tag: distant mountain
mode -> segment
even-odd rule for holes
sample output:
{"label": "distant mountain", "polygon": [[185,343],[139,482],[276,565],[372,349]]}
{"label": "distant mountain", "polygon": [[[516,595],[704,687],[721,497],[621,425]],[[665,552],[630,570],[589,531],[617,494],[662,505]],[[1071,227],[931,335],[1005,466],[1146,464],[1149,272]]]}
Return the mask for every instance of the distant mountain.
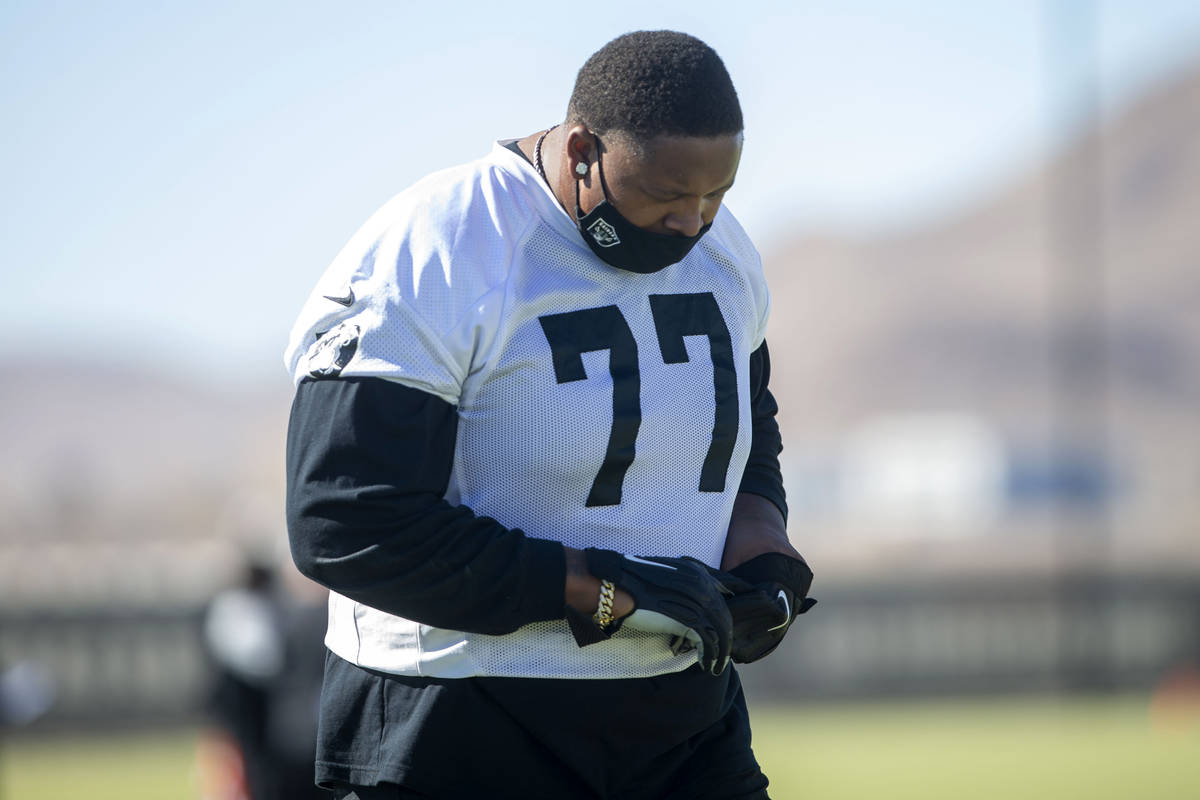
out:
{"label": "distant mountain", "polygon": [[[291,388],[283,378],[278,386],[211,387],[132,369],[67,361],[4,365],[5,380],[0,385],[0,437],[6,455],[0,462],[0,500],[7,512],[0,516],[0,531],[17,540],[48,528],[58,535],[83,535],[140,520],[173,520],[176,525],[198,516],[208,521],[220,515],[223,498],[248,488],[282,494],[282,445]],[[179,537],[195,536],[196,531],[178,530]],[[155,530],[153,536],[173,535],[170,530]]]}
{"label": "distant mountain", "polygon": [[768,337],[789,459],[834,452],[849,433],[879,414],[964,411],[985,420],[1014,448],[1044,448],[1053,443],[1107,453],[1125,486],[1118,524],[1132,531],[1150,520],[1200,544],[1193,520],[1200,519],[1200,196],[1200,68],[1200,63],[1082,135],[1049,161],[973,204],[919,229],[863,238],[808,234],[782,243],[764,255],[774,305]]}
{"label": "distant mountain", "polygon": [[[1200,384],[1200,64],[1196,69],[1157,89],[1096,130],[1089,131],[1046,166],[1017,178],[992,196],[924,228],[865,240],[812,235],[785,242],[765,255],[774,304],[770,332],[775,384],[786,398],[786,422],[793,434],[821,436],[882,408],[965,406],[980,409],[1012,431],[1041,426],[1063,357],[1075,365],[1076,380],[1109,386],[1122,413],[1195,419]],[[1106,334],[1103,342],[1088,341],[1096,333]]]}

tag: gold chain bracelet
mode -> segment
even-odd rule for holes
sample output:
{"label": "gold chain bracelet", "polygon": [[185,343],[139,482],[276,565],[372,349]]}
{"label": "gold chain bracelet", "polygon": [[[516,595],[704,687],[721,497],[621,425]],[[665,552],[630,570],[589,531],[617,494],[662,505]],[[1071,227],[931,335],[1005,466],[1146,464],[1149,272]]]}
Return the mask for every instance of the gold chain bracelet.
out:
{"label": "gold chain bracelet", "polygon": [[601,629],[605,628],[614,621],[613,614],[613,606],[615,595],[615,588],[613,583],[608,580],[601,580],[598,608],[593,616],[593,620]]}

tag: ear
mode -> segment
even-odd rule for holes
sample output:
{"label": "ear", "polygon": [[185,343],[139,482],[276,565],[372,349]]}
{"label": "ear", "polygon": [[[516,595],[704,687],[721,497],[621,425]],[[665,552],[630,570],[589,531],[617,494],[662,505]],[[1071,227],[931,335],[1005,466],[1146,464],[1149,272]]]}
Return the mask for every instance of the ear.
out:
{"label": "ear", "polygon": [[[598,154],[598,142],[595,136],[583,124],[575,124],[567,130],[565,136],[565,146],[567,157],[567,167],[568,173],[572,179],[577,180],[586,179],[590,172],[592,165],[596,163]],[[579,170],[578,165],[585,165],[585,170]]]}

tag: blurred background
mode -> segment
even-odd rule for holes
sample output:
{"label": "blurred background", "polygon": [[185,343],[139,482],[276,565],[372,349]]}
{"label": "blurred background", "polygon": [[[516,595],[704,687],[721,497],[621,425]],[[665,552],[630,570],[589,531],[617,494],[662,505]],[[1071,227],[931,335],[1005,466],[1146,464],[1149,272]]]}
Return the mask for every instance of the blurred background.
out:
{"label": "blurred background", "polygon": [[0,3],[0,175],[0,442],[0,797],[235,798],[258,764],[278,765],[307,744],[281,741],[269,728],[301,734],[322,634],[321,593],[290,572],[283,526],[283,440],[291,391],[281,355],[292,319],[326,265],[372,210],[425,173],[484,155],[494,139],[522,136],[561,120],[577,67],[604,42],[630,29],[667,27],[695,33],[721,53],[741,94],[747,127],[743,164],[727,201],[761,249],[772,290],[772,384],[781,406],[792,539],[813,564],[820,601],[772,658],[743,670],[756,726],[756,748],[780,797],[1055,797],[1200,797],[1200,347],[1200,4],[1185,0],[771,3],[607,3],[570,10],[508,4],[20,2]]}

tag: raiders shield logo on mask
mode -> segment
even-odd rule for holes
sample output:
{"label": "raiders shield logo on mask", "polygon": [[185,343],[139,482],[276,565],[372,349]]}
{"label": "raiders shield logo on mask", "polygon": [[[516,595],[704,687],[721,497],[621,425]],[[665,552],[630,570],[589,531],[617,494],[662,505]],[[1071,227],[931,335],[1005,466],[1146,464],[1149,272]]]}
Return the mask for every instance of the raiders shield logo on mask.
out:
{"label": "raiders shield logo on mask", "polygon": [[598,219],[592,225],[587,228],[588,232],[599,246],[604,247],[610,247],[619,244],[620,240],[615,229],[608,222],[603,219]]}

